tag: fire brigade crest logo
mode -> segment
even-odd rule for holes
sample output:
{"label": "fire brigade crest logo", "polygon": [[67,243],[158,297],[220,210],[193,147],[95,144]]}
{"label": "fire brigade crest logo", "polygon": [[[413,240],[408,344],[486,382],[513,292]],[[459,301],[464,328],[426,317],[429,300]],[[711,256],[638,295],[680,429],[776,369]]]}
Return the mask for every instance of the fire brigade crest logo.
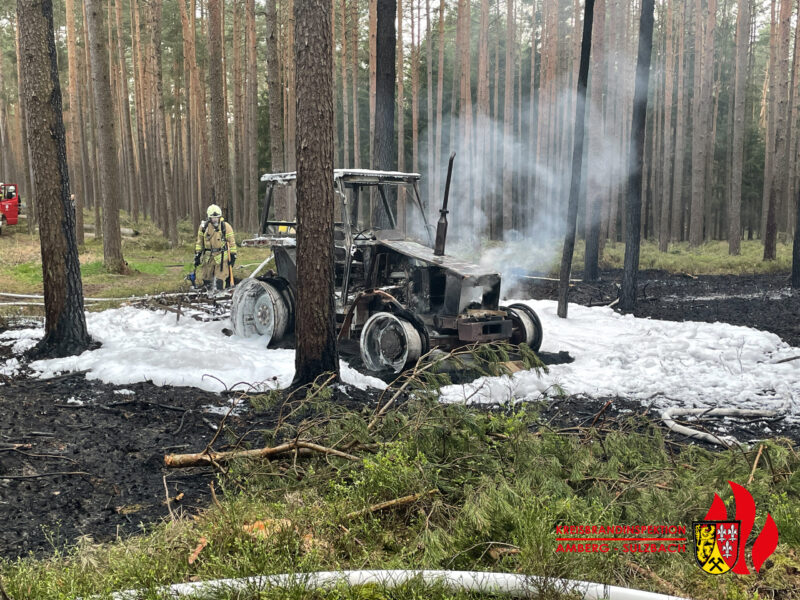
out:
{"label": "fire brigade crest logo", "polygon": [[731,570],[737,562],[739,554],[740,532],[740,521],[701,521],[693,523],[695,546],[695,556],[702,569],[711,574],[722,574]]}

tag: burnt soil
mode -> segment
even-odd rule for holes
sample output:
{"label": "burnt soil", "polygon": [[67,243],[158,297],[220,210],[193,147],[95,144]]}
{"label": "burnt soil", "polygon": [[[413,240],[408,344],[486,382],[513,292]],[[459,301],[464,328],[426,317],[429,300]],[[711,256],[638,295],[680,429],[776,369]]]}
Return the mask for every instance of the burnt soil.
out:
{"label": "burnt soil", "polygon": [[[227,407],[230,397],[185,387],[159,387],[147,382],[123,386],[106,385],[76,372],[47,380],[20,377],[2,379],[0,398],[0,558],[13,559],[30,553],[41,557],[73,544],[82,535],[101,542],[129,535],[168,516],[167,494],[173,511],[193,513],[209,505],[216,474],[209,468],[169,470],[162,467],[165,453],[201,452],[214,436],[223,416],[206,411],[207,406]],[[636,316],[673,320],[721,321],[771,331],[791,345],[800,347],[800,294],[791,295],[787,275],[729,276],[688,276],[646,271],[640,273]],[[636,414],[650,419],[655,415],[640,403],[623,398],[568,397],[542,407],[543,425],[565,431],[593,424],[598,427]],[[218,451],[240,443],[262,445],[262,432],[273,430],[279,417],[277,409],[256,414],[246,410],[226,417],[226,431],[213,446]],[[571,289],[569,301],[589,305],[606,305],[616,299],[622,272],[606,271],[596,284],[576,283]],[[556,299],[557,283],[542,279],[523,279],[522,288],[511,295]],[[373,404],[378,396],[337,385],[337,401],[356,409]],[[765,422],[734,423],[732,434],[747,440],[764,437]],[[778,422],[769,422],[770,436],[786,436],[800,442],[800,428]],[[0,361],[10,358],[8,347],[0,346]],[[560,362],[569,357],[553,355],[547,361]],[[673,435],[669,437],[676,443],[686,442]]]}

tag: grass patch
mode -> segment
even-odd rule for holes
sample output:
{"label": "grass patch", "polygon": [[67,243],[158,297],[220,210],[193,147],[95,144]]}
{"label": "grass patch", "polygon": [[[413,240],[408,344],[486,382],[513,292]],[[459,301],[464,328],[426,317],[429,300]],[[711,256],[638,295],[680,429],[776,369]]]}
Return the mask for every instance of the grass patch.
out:
{"label": "grass patch", "polygon": [[[326,388],[283,404],[283,414],[308,415],[263,432],[262,444],[269,445],[298,436],[357,455],[358,461],[316,455],[306,459],[283,458],[269,461],[234,461],[218,479],[221,501],[194,519],[184,518],[153,527],[147,534],[99,546],[87,540],[42,562],[27,558],[0,563],[0,575],[10,598],[68,598],[142,587],[155,599],[157,586],[183,581],[324,570],[374,568],[480,570],[542,575],[549,579],[538,598],[571,598],[570,592],[555,584],[555,577],[594,581],[712,600],[800,597],[797,553],[800,546],[800,457],[786,440],[767,442],[768,461],[762,460],[749,489],[758,507],[757,532],[769,510],[780,531],[780,544],[759,576],[709,576],[696,566],[691,541],[683,554],[557,553],[556,525],[684,525],[690,533],[692,521],[703,518],[716,492],[733,508],[727,480],[746,483],[756,451],[710,452],[695,446],[678,447],[666,441],[656,426],[635,417],[568,435],[545,426],[531,405],[482,413],[461,405],[441,405],[420,386],[401,405],[374,422],[373,410],[347,411],[333,389]],[[299,590],[214,595],[218,598],[478,598],[416,583],[397,590],[343,587],[310,595]],[[370,510],[375,504],[414,494],[418,499],[383,510]],[[263,407],[273,406],[278,397],[272,395],[251,403]]]}

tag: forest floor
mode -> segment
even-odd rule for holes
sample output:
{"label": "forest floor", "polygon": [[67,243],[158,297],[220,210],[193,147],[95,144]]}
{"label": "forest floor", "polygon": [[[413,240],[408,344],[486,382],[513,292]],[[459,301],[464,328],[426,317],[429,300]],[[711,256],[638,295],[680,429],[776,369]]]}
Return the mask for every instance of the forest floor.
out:
{"label": "forest floor", "polygon": [[[85,379],[79,372],[51,379],[5,378],[0,391],[0,521],[4,524],[0,544],[0,557],[11,559],[31,553],[42,557],[72,544],[82,535],[101,542],[134,533],[176,511],[194,513],[211,503],[216,475],[210,467],[170,471],[162,466],[165,453],[201,452],[217,433],[228,397],[186,387],[160,387],[148,382],[119,387]],[[701,276],[676,275],[658,271],[641,272],[636,316],[673,320],[721,321],[773,332],[791,345],[800,347],[800,296],[790,294],[787,275]],[[565,397],[542,407],[541,420],[549,426],[581,427],[603,415],[602,421],[632,410],[646,413],[640,402],[606,398]],[[280,418],[280,407],[258,412],[244,411],[226,416],[223,434],[214,444],[216,451],[246,443],[259,445],[261,433],[273,429]],[[576,283],[570,291],[570,301],[587,305],[610,304],[616,296],[622,272],[606,271],[599,282],[591,284]],[[355,410],[377,403],[377,394],[338,385],[336,401]],[[542,279],[523,278],[519,296],[556,299],[558,283]],[[800,428],[771,422],[771,436],[783,436],[800,443]],[[758,435],[759,423],[742,424],[751,438]],[[210,406],[220,407],[217,412],[209,411]]]}

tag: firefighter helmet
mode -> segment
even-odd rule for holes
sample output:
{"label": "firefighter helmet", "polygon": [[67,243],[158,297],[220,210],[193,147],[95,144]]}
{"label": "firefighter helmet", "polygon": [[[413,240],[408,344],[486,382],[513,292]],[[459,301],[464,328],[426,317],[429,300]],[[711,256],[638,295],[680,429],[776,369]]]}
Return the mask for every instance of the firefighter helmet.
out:
{"label": "firefighter helmet", "polygon": [[221,217],[221,208],[215,204],[210,204],[207,209],[207,214],[208,218],[217,217]]}

